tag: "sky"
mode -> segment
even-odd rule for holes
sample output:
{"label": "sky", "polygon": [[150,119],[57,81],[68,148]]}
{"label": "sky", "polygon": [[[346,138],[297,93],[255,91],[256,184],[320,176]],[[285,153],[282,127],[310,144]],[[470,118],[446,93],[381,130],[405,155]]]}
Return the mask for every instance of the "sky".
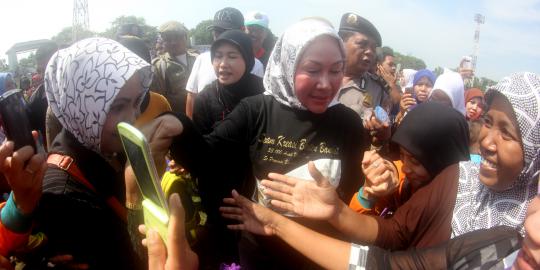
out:
{"label": "sky", "polygon": [[[312,16],[321,16],[328,19],[338,28],[341,15],[346,12],[354,12],[370,20],[378,29],[381,34],[384,46],[389,46],[403,54],[407,54],[423,59],[431,70],[438,66],[452,68],[457,67],[461,58],[472,53],[474,46],[473,38],[476,27],[473,14],[479,13],[485,15],[485,24],[481,25],[480,40],[476,75],[497,80],[513,72],[528,71],[540,74],[540,0],[457,0],[449,1],[415,0],[273,0],[269,1],[249,0],[200,0],[194,1],[178,0],[88,0],[90,30],[100,32],[108,28],[114,19],[123,15],[133,15],[146,18],[147,24],[157,26],[168,20],[177,20],[183,22],[190,29],[195,27],[202,20],[211,19],[216,11],[227,6],[235,7],[245,14],[250,11],[262,11],[270,17],[270,27],[277,36],[290,25],[302,18]],[[18,0],[16,1],[3,1],[0,23],[3,32],[0,39],[0,58],[7,58],[6,52],[14,43],[32,40],[50,38],[72,23],[73,0]]]}

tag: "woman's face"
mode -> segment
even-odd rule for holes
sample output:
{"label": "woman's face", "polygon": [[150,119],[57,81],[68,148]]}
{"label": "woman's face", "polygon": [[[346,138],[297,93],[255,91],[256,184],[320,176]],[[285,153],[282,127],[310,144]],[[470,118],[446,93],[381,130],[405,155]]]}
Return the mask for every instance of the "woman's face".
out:
{"label": "woman's face", "polygon": [[400,158],[402,162],[402,171],[406,176],[408,181],[412,184],[414,188],[418,188],[428,183],[432,178],[428,172],[422,164],[417,160],[407,151],[404,148],[400,147]]}
{"label": "woman's face", "polygon": [[140,112],[140,102],[143,96],[143,89],[141,80],[137,71],[124,85],[119,92],[111,105],[102,131],[101,140],[101,152],[105,154],[110,154],[122,151],[122,146],[117,129],[117,124],[121,122],[132,123]]}
{"label": "woman's face", "polygon": [[224,42],[216,49],[212,63],[219,82],[224,85],[229,85],[237,82],[241,79],[244,74],[246,70],[245,62],[241,53],[236,46],[226,42]]}
{"label": "woman's face", "polygon": [[414,85],[414,89],[417,100],[421,102],[425,102],[428,98],[430,94],[433,87],[433,85],[430,80],[426,77],[422,77],[417,83],[418,84]]}
{"label": "woman's face", "polygon": [[471,120],[475,120],[479,118],[483,112],[483,98],[479,97],[475,97],[468,101],[466,105],[466,110],[467,118]]}
{"label": "woman's face", "polygon": [[519,128],[511,105],[505,97],[497,93],[493,99],[492,103],[485,117],[484,125],[481,130],[479,135],[481,155],[483,159],[480,168],[480,180],[483,184],[496,191],[502,191],[508,189],[517,179],[524,166],[523,152]]}
{"label": "woman's face", "polygon": [[327,36],[323,36],[318,38],[314,41],[306,48],[299,61],[294,78],[295,92],[296,96],[303,106],[313,113],[323,113],[334,98],[338,91],[343,77],[344,60],[338,42],[335,38]]}
{"label": "woman's face", "polygon": [[432,102],[436,102],[442,104],[451,108],[453,108],[452,102],[449,96],[443,91],[439,89],[435,89],[431,95],[429,101]]}

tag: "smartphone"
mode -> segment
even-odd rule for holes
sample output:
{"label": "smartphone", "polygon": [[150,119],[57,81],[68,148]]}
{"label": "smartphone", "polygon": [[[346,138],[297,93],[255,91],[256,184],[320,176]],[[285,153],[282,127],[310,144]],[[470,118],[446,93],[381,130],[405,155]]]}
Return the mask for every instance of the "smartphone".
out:
{"label": "smartphone", "polygon": [[24,93],[19,89],[15,89],[6,92],[0,96],[0,115],[5,133],[7,139],[14,142],[14,150],[17,150],[27,145],[32,146],[36,154],[36,144],[32,134],[32,130],[27,110],[27,105],[22,93]]}
{"label": "smartphone", "polygon": [[119,123],[117,127],[125,152],[134,172],[138,185],[143,196],[143,202],[142,202],[145,225],[149,228],[156,229],[166,244],[167,234],[167,227],[169,219],[169,208],[162,189],[160,183],[159,179],[147,140],[141,132],[136,128],[126,123]]}
{"label": "smartphone", "polygon": [[[414,87],[410,87],[405,89],[405,93],[410,94],[412,98],[414,98],[417,104],[419,104],[419,102],[416,96],[414,89]],[[413,105],[409,107],[408,111],[409,111],[415,108],[418,105]]]}

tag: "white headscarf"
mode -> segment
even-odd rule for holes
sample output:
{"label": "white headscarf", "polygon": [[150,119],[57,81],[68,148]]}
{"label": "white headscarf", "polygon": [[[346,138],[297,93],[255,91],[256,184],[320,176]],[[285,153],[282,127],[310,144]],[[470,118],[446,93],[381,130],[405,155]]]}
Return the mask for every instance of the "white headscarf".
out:
{"label": "white headscarf", "polygon": [[447,94],[450,99],[452,103],[453,108],[465,115],[464,87],[463,79],[460,74],[450,70],[445,69],[444,73],[437,78],[433,87],[430,95],[437,89],[441,90]]}
{"label": "white headscarf", "polygon": [[115,41],[103,38],[90,38],[78,42],[67,48],[59,51],[53,56],[46,69],[45,76],[45,89],[50,108],[65,129],[75,136],[80,143],[95,152],[100,153],[101,135],[110,107],[120,90],[126,82],[135,72],[139,71],[144,91],[147,91],[152,78],[152,74],[149,63]]}
{"label": "white headscarf", "polygon": [[[335,38],[339,45],[343,57],[345,57],[345,53],[342,41],[333,27],[327,22],[321,19],[312,18],[301,21],[289,27],[276,43],[274,48],[270,56],[267,68],[264,77],[265,94],[274,96],[278,102],[290,107],[307,110],[299,101],[295,93],[294,77],[301,55],[308,46],[318,37],[325,35]],[[329,107],[337,104],[336,96],[333,101],[329,104]]]}
{"label": "white headscarf", "polygon": [[452,219],[452,228],[454,236],[460,235],[474,230],[494,227],[500,225],[505,225],[517,228],[524,234],[523,224],[529,202],[536,196],[538,189],[538,178],[540,167],[540,77],[532,73],[517,73],[503,79],[493,88],[486,93],[486,100],[488,105],[492,102],[493,96],[497,93],[504,95],[511,104],[518,122],[524,153],[524,168],[512,186],[507,190],[500,192],[496,192],[485,186],[479,180],[479,165],[472,162],[465,162],[460,164],[460,175],[458,187],[458,193]]}
{"label": "white headscarf", "polygon": [[402,87],[402,91],[403,91],[407,88],[413,87],[413,79],[415,75],[417,72],[417,70],[411,69],[403,69],[403,79],[400,83],[400,84]]}

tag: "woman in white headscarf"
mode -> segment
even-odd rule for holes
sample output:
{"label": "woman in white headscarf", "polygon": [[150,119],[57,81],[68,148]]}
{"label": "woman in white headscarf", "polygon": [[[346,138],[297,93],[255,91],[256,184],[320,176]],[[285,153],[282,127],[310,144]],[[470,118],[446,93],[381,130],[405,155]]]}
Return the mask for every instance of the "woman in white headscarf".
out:
{"label": "woman in white headscarf", "polygon": [[464,87],[463,79],[460,74],[447,69],[445,69],[445,72],[438,77],[434,85],[430,95],[430,101],[438,102],[452,107],[464,115],[465,115]]}
{"label": "woman in white headscarf", "polygon": [[38,229],[47,235],[47,255],[71,254],[77,262],[88,264],[91,269],[137,269],[143,266],[134,254],[127,229],[124,196],[123,166],[114,166],[123,151],[116,127],[119,122],[133,122],[139,111],[140,103],[148,88],[152,74],[148,63],[115,41],[102,38],[90,38],[78,42],[54,55],[48,65],[45,74],[45,88],[49,106],[63,128],[49,147],[49,167],[43,181],[43,194],[36,214],[39,225]]}
{"label": "woman in white headscarf", "polygon": [[[301,21],[290,27],[278,41],[270,57],[264,80],[265,94],[246,98],[208,135],[203,138],[197,133],[189,119],[183,114],[177,118],[167,115],[157,119],[170,126],[180,126],[181,134],[174,138],[171,147],[172,157],[194,174],[214,181],[200,184],[220,188],[220,182],[237,182],[239,191],[268,207],[268,201],[259,183],[264,179],[294,176],[312,180],[323,175],[338,191],[343,201],[348,201],[361,184],[361,170],[359,165],[366,146],[362,144],[365,133],[361,126],[350,123],[361,123],[359,116],[335,100],[343,76],[344,54],[342,41],[328,22],[313,18]],[[275,238],[259,237],[245,232],[240,243],[240,254],[242,267],[248,269],[297,269],[309,262]],[[302,223],[328,234],[335,233],[327,223],[297,219]],[[238,161],[236,166],[225,168],[219,165],[226,159]],[[164,133],[151,135],[155,141],[172,135]],[[223,190],[221,199],[230,194],[230,190]],[[307,164],[313,160],[315,167]],[[210,213],[219,209],[207,209]],[[210,223],[213,215],[209,214]]]}

